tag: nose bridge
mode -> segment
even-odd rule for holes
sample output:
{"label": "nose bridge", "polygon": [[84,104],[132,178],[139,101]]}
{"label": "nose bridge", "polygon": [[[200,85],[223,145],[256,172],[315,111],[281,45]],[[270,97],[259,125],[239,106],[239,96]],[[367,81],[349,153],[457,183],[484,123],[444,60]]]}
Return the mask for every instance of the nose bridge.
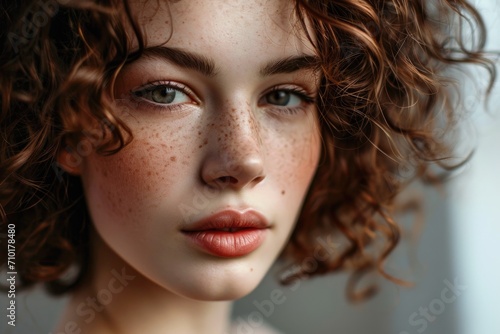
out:
{"label": "nose bridge", "polygon": [[260,154],[260,150],[262,145],[262,141],[256,117],[250,105],[247,101],[235,102],[229,102],[221,109],[222,111],[219,116],[222,118],[220,124],[222,125],[219,131],[219,137],[218,139],[220,152],[227,154],[229,159],[239,160],[242,157],[256,155]]}
{"label": "nose bridge", "polygon": [[212,141],[215,145],[210,158],[205,163],[203,169],[203,179],[209,184],[220,186],[222,184],[225,186],[229,185],[233,188],[240,188],[250,183],[254,185],[264,179],[265,175],[262,149],[263,149],[258,122],[256,116],[249,102],[236,99],[232,102],[227,101],[224,105],[217,109],[213,122],[211,122],[209,131],[213,137]]}

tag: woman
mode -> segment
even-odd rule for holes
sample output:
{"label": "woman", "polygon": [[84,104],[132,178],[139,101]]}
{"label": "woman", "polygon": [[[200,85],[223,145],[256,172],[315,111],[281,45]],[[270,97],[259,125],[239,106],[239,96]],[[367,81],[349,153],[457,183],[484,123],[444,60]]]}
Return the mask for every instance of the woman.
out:
{"label": "woman", "polygon": [[[63,333],[236,333],[229,320],[231,302],[253,290],[279,255],[293,263],[317,254],[322,238],[340,238],[336,252],[320,258],[314,267],[290,266],[283,283],[307,276],[342,270],[353,271],[353,283],[365,272],[375,270],[398,283],[404,283],[384,272],[383,262],[398,242],[398,226],[391,218],[392,204],[404,181],[398,171],[403,167],[412,169],[414,177],[430,178],[429,167],[450,152],[439,131],[453,123],[456,113],[445,86],[444,70],[460,63],[479,63],[494,71],[481,52],[484,33],[480,16],[463,0],[432,4],[415,1],[234,1],[70,1],[2,4],[1,107],[2,111],[1,176],[2,225],[15,240],[17,280],[25,287],[41,282],[54,294],[71,293],[71,299],[54,332]],[[479,28],[479,45],[468,48],[441,23],[459,17],[471,14]],[[372,289],[357,293],[352,286],[348,289],[353,299],[370,296]],[[259,324],[253,331],[266,331]],[[63,276],[72,268],[74,275]]]}

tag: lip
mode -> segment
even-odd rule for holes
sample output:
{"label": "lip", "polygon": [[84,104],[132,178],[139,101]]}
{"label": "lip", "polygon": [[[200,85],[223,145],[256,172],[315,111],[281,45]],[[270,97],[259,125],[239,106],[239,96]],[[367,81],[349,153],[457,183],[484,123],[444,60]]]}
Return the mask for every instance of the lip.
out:
{"label": "lip", "polygon": [[270,226],[265,217],[261,214],[254,210],[249,210],[242,212],[231,210],[224,210],[208,217],[204,218],[181,230],[182,232],[195,247],[211,255],[228,258],[244,256],[254,251],[264,242],[267,230]]}

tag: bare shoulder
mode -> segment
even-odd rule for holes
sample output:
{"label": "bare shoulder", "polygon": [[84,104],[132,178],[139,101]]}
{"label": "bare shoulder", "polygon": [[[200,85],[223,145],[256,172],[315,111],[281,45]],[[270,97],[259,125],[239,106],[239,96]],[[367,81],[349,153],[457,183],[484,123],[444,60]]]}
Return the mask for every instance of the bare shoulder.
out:
{"label": "bare shoulder", "polygon": [[283,333],[275,329],[274,328],[267,325],[264,325],[257,329],[256,329],[254,333],[257,334],[283,334]]}
{"label": "bare shoulder", "polygon": [[[283,334],[283,333],[275,329],[269,325],[265,323],[257,327],[258,326],[251,326],[247,323],[237,323],[237,322],[232,325],[231,329],[230,334],[244,334],[248,333],[259,334]],[[250,332],[248,327],[252,327]]]}

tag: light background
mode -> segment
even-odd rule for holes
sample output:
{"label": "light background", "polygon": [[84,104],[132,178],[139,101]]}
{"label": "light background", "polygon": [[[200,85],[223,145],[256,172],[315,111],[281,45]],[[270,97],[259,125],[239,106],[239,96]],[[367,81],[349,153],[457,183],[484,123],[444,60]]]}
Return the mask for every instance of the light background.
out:
{"label": "light background", "polygon": [[[412,279],[416,284],[415,288],[409,289],[382,282],[380,293],[371,301],[358,305],[350,305],[344,295],[346,275],[332,275],[301,282],[296,290],[278,285],[272,274],[268,275],[256,291],[236,303],[234,310],[235,321],[244,327],[261,317],[285,334],[302,334],[306,333],[323,334],[412,334],[416,333],[437,334],[483,334],[500,333],[500,286],[500,263],[499,259],[500,247],[500,176],[500,84],[493,90],[488,112],[484,112],[476,91],[464,80],[466,101],[473,106],[473,112],[465,118],[467,145],[476,148],[472,162],[443,190],[424,189],[421,194],[418,187],[406,194],[410,197],[415,196],[424,199],[426,214],[424,229],[414,254],[406,241],[392,256],[389,269],[393,272]],[[64,299],[47,298],[41,290],[17,296],[17,325],[14,329],[6,324],[6,296],[0,295],[0,306],[2,317],[0,332],[16,334],[49,334],[53,324],[64,305]],[[488,50],[500,51],[500,0],[477,0],[473,2],[483,13],[489,32]],[[462,287],[454,302],[444,304],[442,294],[448,283],[456,281]],[[285,298],[284,302],[269,308],[270,294],[275,289],[279,289]],[[431,321],[418,313],[425,308],[430,309]],[[486,76],[484,72],[477,72],[476,77]],[[263,312],[257,305],[268,305]],[[450,298],[454,295],[448,291],[444,296]],[[413,314],[416,323],[411,323],[409,319]],[[251,330],[240,334],[252,334]]]}

